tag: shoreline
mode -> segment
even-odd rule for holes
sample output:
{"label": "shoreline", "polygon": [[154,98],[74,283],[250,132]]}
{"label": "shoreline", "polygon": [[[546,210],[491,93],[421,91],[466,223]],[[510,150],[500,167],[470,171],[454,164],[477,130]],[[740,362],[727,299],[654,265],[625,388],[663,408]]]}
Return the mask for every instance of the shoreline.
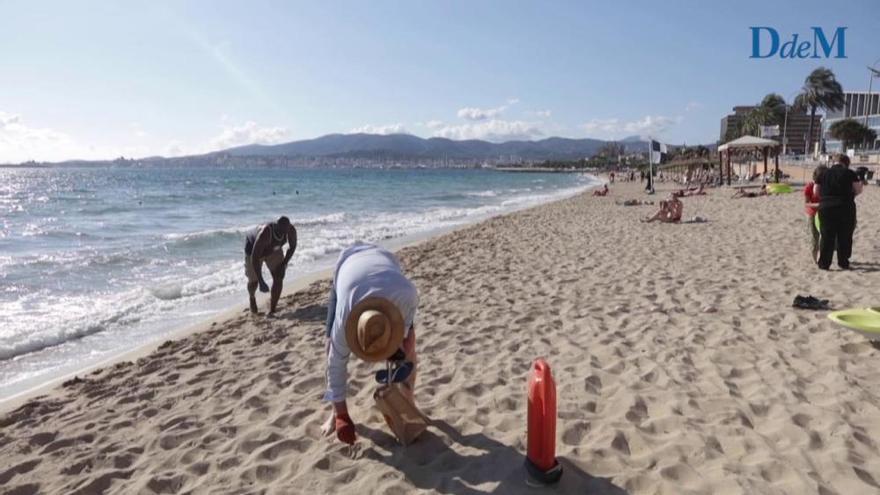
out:
{"label": "shoreline", "polygon": [[[37,385],[0,399],[0,414],[6,413],[37,397],[50,394],[63,383],[74,378],[121,362],[134,360],[147,356],[168,341],[184,339],[194,334],[205,332],[247,310],[246,294],[242,292],[242,304],[222,310],[215,314],[197,322],[184,325],[172,330],[167,334],[126,350],[122,350],[99,361],[53,377]],[[384,245],[396,253],[404,248],[417,246],[449,233],[476,225],[491,219],[566,199],[587,192],[600,183],[584,186],[581,190],[560,198],[553,198],[537,204],[529,205],[488,216],[474,218],[472,222],[450,227],[441,227],[424,232],[390,239]],[[312,270],[302,274],[284,287],[280,301],[306,289],[316,282],[329,278],[332,274],[332,267]],[[258,305],[263,309],[268,303],[268,296],[257,292]],[[266,317],[262,310],[257,317]],[[598,180],[597,176],[586,174]],[[337,254],[330,257],[335,260]]]}

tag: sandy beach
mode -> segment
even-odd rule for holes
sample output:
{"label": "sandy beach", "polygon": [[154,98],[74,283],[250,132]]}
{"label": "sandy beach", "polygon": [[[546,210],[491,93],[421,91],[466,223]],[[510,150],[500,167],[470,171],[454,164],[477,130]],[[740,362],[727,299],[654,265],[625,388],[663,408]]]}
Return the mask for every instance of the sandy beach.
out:
{"label": "sandy beach", "polygon": [[710,190],[708,196],[683,198],[685,217],[704,216],[708,223],[672,225],[639,223],[655,206],[618,206],[614,200],[646,199],[638,184],[614,184],[608,197],[578,196],[488,220],[398,251],[400,259],[422,295],[417,321],[420,359],[416,401],[434,423],[418,442],[406,448],[397,445],[372,403],[374,367],[352,360],[349,405],[360,439],[352,448],[319,436],[328,405],[319,401],[324,389],[323,329],[329,280],[322,279],[283,299],[279,317],[250,316],[244,310],[181,339],[167,342],[150,354],[87,373],[0,416],[0,492],[9,494],[184,493],[420,493],[475,494],[542,493],[524,485],[527,374],[534,358],[545,357],[554,371],[558,393],[557,454],[566,471],[556,492],[601,494],[858,494],[880,492],[880,351],[865,339],[828,321],[825,312],[791,309],[793,296],[812,294],[839,308],[880,305],[880,188],[870,186],[860,198],[852,271],[820,271],[811,265],[801,194],[730,200],[730,189]]}

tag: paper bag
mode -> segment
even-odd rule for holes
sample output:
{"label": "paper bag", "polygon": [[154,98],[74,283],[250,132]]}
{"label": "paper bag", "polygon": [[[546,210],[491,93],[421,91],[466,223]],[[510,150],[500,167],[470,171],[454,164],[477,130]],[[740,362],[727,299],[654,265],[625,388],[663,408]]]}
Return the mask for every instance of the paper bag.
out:
{"label": "paper bag", "polygon": [[378,408],[382,413],[388,425],[401,444],[405,446],[415,441],[427,427],[428,420],[400,389],[400,384],[382,385],[374,394],[374,399]]}

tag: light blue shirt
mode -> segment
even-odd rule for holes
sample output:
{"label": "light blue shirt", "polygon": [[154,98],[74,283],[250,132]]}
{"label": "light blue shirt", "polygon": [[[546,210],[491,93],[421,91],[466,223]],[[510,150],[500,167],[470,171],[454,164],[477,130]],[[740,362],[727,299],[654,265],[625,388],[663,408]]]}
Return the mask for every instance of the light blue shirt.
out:
{"label": "light blue shirt", "polygon": [[337,261],[333,279],[333,285],[337,299],[335,316],[330,333],[330,349],[328,355],[327,377],[328,389],[323,396],[326,401],[339,402],[346,398],[347,380],[347,365],[351,352],[347,344],[345,334],[345,324],[353,308],[360,302],[369,297],[381,297],[390,301],[399,309],[404,320],[405,328],[405,335],[408,335],[414,321],[418,304],[418,292],[416,288],[402,272],[399,262],[391,252],[379,246],[358,241],[341,253]]}

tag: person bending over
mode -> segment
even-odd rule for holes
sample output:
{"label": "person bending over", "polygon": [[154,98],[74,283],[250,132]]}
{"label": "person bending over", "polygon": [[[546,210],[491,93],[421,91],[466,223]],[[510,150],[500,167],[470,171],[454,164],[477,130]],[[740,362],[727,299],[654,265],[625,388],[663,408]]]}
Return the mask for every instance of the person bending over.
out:
{"label": "person bending over", "polygon": [[[347,364],[352,353],[366,362],[394,362],[408,368],[408,374],[401,373],[404,394],[413,401],[417,361],[414,322],[419,299],[416,287],[403,273],[398,261],[392,253],[377,245],[358,242],[341,252],[336,264],[329,300],[326,325],[327,385],[324,400],[332,403],[330,414],[322,428],[324,435],[331,435],[335,430],[338,440],[351,445],[356,441],[355,427],[348,410],[346,401],[347,387]],[[391,381],[398,382],[397,377],[392,376]]]}
{"label": "person bending over", "polygon": [[[257,287],[262,292],[269,292],[269,288],[262,275],[262,264],[265,263],[271,273],[273,281],[271,289],[270,307],[269,314],[274,314],[282,291],[283,281],[287,266],[296,249],[297,243],[297,233],[287,216],[282,216],[277,221],[256,227],[246,235],[245,248],[245,271],[249,296],[250,311],[255,314],[258,310],[255,295]],[[288,249],[285,255],[282,248],[288,243]]]}

